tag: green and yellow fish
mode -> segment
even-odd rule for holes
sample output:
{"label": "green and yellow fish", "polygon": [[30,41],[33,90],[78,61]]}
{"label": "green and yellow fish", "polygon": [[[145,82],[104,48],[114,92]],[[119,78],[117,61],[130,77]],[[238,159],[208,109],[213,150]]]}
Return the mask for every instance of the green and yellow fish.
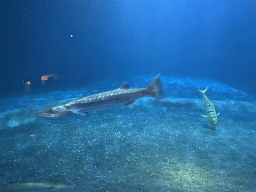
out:
{"label": "green and yellow fish", "polygon": [[215,129],[217,125],[217,116],[221,113],[216,114],[215,108],[214,105],[205,94],[206,90],[207,92],[208,87],[204,90],[199,90],[199,89],[197,90],[203,94],[203,96],[204,108],[207,114],[208,115],[202,115],[203,117],[207,117],[209,122],[211,126],[211,127]]}

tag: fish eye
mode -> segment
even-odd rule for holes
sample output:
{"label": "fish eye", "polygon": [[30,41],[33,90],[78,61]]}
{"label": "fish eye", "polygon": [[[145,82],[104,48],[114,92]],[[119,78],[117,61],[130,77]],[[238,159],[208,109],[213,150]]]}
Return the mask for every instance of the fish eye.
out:
{"label": "fish eye", "polygon": [[53,112],[53,110],[51,108],[46,111],[48,112]]}

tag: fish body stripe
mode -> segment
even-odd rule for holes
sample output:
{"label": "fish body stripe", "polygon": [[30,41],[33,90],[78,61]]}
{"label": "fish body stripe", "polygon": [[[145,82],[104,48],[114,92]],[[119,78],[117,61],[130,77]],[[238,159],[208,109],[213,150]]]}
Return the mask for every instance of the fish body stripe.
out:
{"label": "fish body stripe", "polygon": [[206,95],[204,95],[204,103],[205,109],[207,113],[211,113],[212,115],[216,115],[216,112],[214,106],[211,101],[210,101]]}
{"label": "fish body stripe", "polygon": [[[122,105],[128,102],[130,102],[147,95],[149,95],[149,93],[145,92],[145,89],[138,89],[134,91],[133,90],[129,91],[122,91],[115,93],[112,94],[107,92],[103,94],[98,94],[80,99],[73,101],[64,105],[69,106],[70,106],[70,108],[74,107],[83,106],[83,107],[88,106],[97,102],[97,104],[101,106],[106,105],[106,106],[111,105],[113,106],[118,105]],[[125,103],[122,103],[123,100]]]}
{"label": "fish body stripe", "polygon": [[153,97],[157,99],[162,99],[163,93],[161,88],[161,84],[159,80],[159,75],[154,79],[149,86],[145,88],[141,88],[129,89],[128,85],[124,84],[120,88],[113,90],[105,92],[95,94],[74,100],[64,104],[43,110],[37,113],[36,112],[36,116],[44,119],[61,119],[75,114],[79,114],[86,113],[92,111],[109,108],[122,105],[127,106],[131,106],[134,101],[140,98],[145,96],[149,96]]}

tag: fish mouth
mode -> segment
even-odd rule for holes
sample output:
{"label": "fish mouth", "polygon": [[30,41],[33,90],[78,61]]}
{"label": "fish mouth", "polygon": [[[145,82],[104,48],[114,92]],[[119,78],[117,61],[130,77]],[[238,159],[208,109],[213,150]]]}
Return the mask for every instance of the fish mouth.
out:
{"label": "fish mouth", "polygon": [[39,112],[34,115],[37,117],[42,117],[41,113]]}
{"label": "fish mouth", "polygon": [[41,111],[36,113],[35,115],[36,117],[48,119],[49,118],[49,114],[53,111],[49,108],[47,109],[45,109]]}
{"label": "fish mouth", "polygon": [[50,118],[49,115],[46,110],[42,110],[44,111],[37,112],[35,115],[36,117],[45,119],[49,119]]}
{"label": "fish mouth", "polygon": [[62,119],[69,116],[73,115],[73,113],[69,111],[63,112],[53,112],[52,109],[46,109],[44,110],[39,112],[35,114],[36,117],[48,120],[53,120]]}
{"label": "fish mouth", "polygon": [[36,117],[44,119],[50,119],[48,117],[43,115],[39,112],[35,114]]}

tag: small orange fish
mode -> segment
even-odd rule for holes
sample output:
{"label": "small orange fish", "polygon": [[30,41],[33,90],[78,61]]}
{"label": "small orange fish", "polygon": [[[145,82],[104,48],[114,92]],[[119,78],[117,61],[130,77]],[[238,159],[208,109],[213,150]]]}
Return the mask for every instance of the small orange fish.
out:
{"label": "small orange fish", "polygon": [[49,74],[41,76],[41,80],[43,85],[45,85],[45,81],[48,80],[49,77],[54,77],[55,81],[56,79],[60,79],[60,76],[56,74],[52,73],[54,74]]}
{"label": "small orange fish", "polygon": [[26,92],[27,94],[30,90],[30,86],[31,82],[29,81],[25,83],[23,80],[24,87],[25,86]]}

